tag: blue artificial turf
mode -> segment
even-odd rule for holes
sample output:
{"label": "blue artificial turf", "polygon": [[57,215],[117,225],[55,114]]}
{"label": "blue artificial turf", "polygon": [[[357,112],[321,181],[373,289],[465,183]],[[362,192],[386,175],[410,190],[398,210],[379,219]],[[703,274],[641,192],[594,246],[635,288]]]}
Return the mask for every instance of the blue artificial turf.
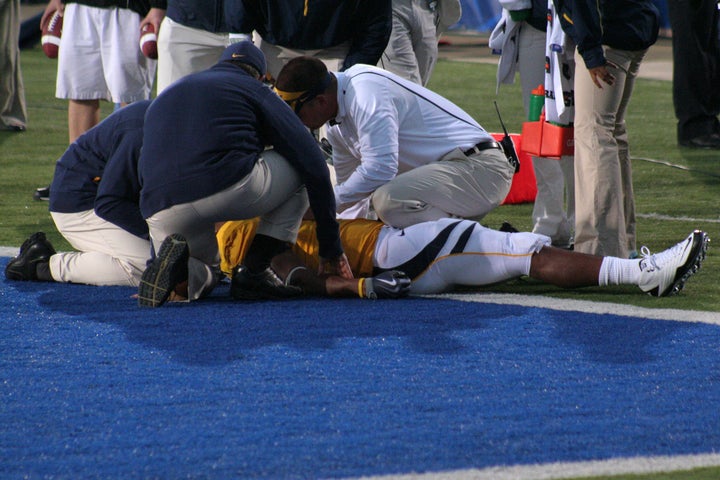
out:
{"label": "blue artificial turf", "polygon": [[170,304],[158,309],[139,309],[128,288],[0,281],[0,478],[184,478],[318,478],[427,472],[506,465],[603,459],[641,455],[672,455],[720,451],[720,326],[423,298],[388,301],[310,299],[280,302],[232,302],[224,284],[208,299],[190,304]]}

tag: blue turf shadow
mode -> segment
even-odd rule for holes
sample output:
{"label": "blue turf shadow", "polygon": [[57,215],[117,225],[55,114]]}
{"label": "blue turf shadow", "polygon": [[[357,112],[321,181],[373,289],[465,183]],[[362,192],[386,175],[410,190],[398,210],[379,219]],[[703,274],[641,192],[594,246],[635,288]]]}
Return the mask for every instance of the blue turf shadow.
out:
{"label": "blue turf shadow", "polygon": [[[215,364],[239,360],[250,350],[277,345],[306,350],[333,348],[342,338],[402,337],[413,350],[429,354],[449,354],[461,352],[465,346],[452,335],[455,331],[484,328],[484,319],[512,316],[521,309],[504,306],[502,312],[486,308],[470,309],[458,302],[417,298],[388,301],[369,301],[357,299],[309,299],[257,302],[237,302],[230,299],[227,284],[221,284],[210,297],[191,303],[169,304],[157,309],[140,309],[131,297],[133,289],[45,284],[37,302],[48,311],[79,317],[89,321],[115,325],[124,331],[128,340],[166,351],[176,360],[192,364]],[[23,285],[21,289],[31,292],[34,287]]]}
{"label": "blue turf shadow", "polygon": [[307,299],[283,302],[232,302],[225,283],[208,299],[190,304],[172,304],[156,309],[140,309],[127,288],[0,281],[0,369],[3,373],[0,397],[0,471],[2,478],[38,477],[76,478],[78,472],[105,478],[335,478],[636,456],[705,453],[720,450],[720,383],[719,330],[718,326],[450,300],[415,298],[393,301]]}

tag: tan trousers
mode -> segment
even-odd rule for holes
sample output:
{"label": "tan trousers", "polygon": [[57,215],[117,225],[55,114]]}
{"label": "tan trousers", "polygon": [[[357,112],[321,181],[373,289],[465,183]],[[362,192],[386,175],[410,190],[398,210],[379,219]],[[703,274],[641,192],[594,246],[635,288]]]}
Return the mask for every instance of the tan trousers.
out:
{"label": "tan trousers", "polygon": [[0,0],[0,131],[3,127],[26,126],[27,116],[24,87],[20,63],[20,54],[18,45],[20,25],[20,5],[19,0]]}
{"label": "tan trousers", "polygon": [[221,54],[232,42],[231,36],[227,33],[215,33],[182,25],[165,16],[162,22],[158,36],[158,49],[157,94],[159,94],[172,83],[186,75],[207,69],[216,64]]}
{"label": "tan trousers", "polygon": [[422,222],[436,220],[447,217],[465,218],[479,220],[493,209],[500,205],[507,195],[511,186],[514,170],[503,153],[497,149],[487,149],[468,157],[459,149],[455,149],[443,157],[440,161],[418,167],[399,175],[375,191],[370,199],[377,216],[385,223],[399,229]]}
{"label": "tan trousers", "polygon": [[423,86],[427,85],[436,62],[438,54],[438,38],[436,24],[436,13],[430,10],[428,0],[392,0],[392,32],[387,46],[377,66]]}
{"label": "tan trousers", "polygon": [[575,251],[585,253],[626,258],[636,250],[636,229],[635,206],[632,182],[632,173],[625,119],[626,111],[641,62],[647,50],[639,51],[626,51],[605,47],[605,56],[609,63],[609,70],[616,77],[613,87],[603,83],[602,89],[595,86],[581,56],[576,51],[575,96],[575,198],[576,219],[575,224]]}
{"label": "tan trousers", "polygon": [[221,278],[220,259],[215,231],[215,224],[223,221],[249,219],[260,215],[261,219],[256,234],[263,234],[291,243],[295,242],[302,218],[309,204],[305,188],[294,168],[280,155],[272,150],[267,150],[262,155],[251,172],[234,185],[220,192],[192,202],[177,205],[161,211],[147,219],[152,242],[156,252],[165,238],[174,233],[181,233],[187,239],[190,255],[188,266],[188,280],[189,300],[195,300],[209,293]]}
{"label": "tan trousers", "polygon": [[149,241],[138,237],[111,223],[97,216],[93,210],[75,213],[64,213],[50,212],[58,230],[78,252],[64,252],[53,255],[50,260],[50,271],[53,279],[59,282],[66,282],[105,286],[113,285],[137,287],[151,253]]}

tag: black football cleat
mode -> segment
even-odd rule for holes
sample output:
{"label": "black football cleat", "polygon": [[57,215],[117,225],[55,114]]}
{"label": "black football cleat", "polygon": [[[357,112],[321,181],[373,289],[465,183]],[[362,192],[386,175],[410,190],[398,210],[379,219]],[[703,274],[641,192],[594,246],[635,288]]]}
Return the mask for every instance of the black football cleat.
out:
{"label": "black football cleat", "polygon": [[165,238],[155,258],[143,273],[138,290],[138,306],[155,308],[161,306],[166,302],[174,288],[180,283],[188,279],[188,270],[189,248],[186,240],[182,235],[175,233]]}
{"label": "black football cleat", "polygon": [[231,284],[231,296],[236,300],[269,300],[290,298],[299,296],[304,292],[299,287],[285,284],[271,267],[268,267],[262,271],[255,274],[250,272],[243,264],[234,269]]}
{"label": "black football cleat", "polygon": [[34,191],[33,196],[34,200],[39,201],[49,201],[50,189],[49,185],[48,187],[42,187],[38,188]]}
{"label": "black football cleat", "polygon": [[48,263],[51,256],[55,254],[56,252],[52,245],[47,239],[43,232],[36,232],[23,242],[19,254],[8,263],[5,270],[5,275],[7,279],[21,281],[38,281],[37,266],[42,263]]}

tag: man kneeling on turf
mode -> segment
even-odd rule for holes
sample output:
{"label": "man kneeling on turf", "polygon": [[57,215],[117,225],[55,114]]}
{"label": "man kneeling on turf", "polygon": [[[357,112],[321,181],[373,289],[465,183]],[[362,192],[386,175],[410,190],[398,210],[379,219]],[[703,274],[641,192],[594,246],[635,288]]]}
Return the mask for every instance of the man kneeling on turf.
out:
{"label": "man kneeling on turf", "polygon": [[[616,285],[637,285],[644,292],[657,297],[672,295],[680,291],[689,277],[698,271],[705,257],[709,239],[705,232],[697,230],[669,249],[652,255],[644,248],[644,257],[632,260],[584,254],[552,247],[550,237],[526,232],[508,233],[489,229],[473,221],[447,218],[397,229],[370,220],[344,220],[340,222],[341,239],[354,274],[359,277],[391,271],[403,271],[412,279],[410,294],[428,294],[446,292],[456,286],[480,286],[505,281],[525,275],[564,288]],[[217,233],[221,254],[221,268],[228,274],[240,263],[249,242],[253,237],[255,225],[252,221],[237,221],[224,224]],[[293,251],[309,269],[317,268],[318,250],[313,222],[303,221]],[[296,284],[296,270],[276,264],[272,267],[287,284]]]}

